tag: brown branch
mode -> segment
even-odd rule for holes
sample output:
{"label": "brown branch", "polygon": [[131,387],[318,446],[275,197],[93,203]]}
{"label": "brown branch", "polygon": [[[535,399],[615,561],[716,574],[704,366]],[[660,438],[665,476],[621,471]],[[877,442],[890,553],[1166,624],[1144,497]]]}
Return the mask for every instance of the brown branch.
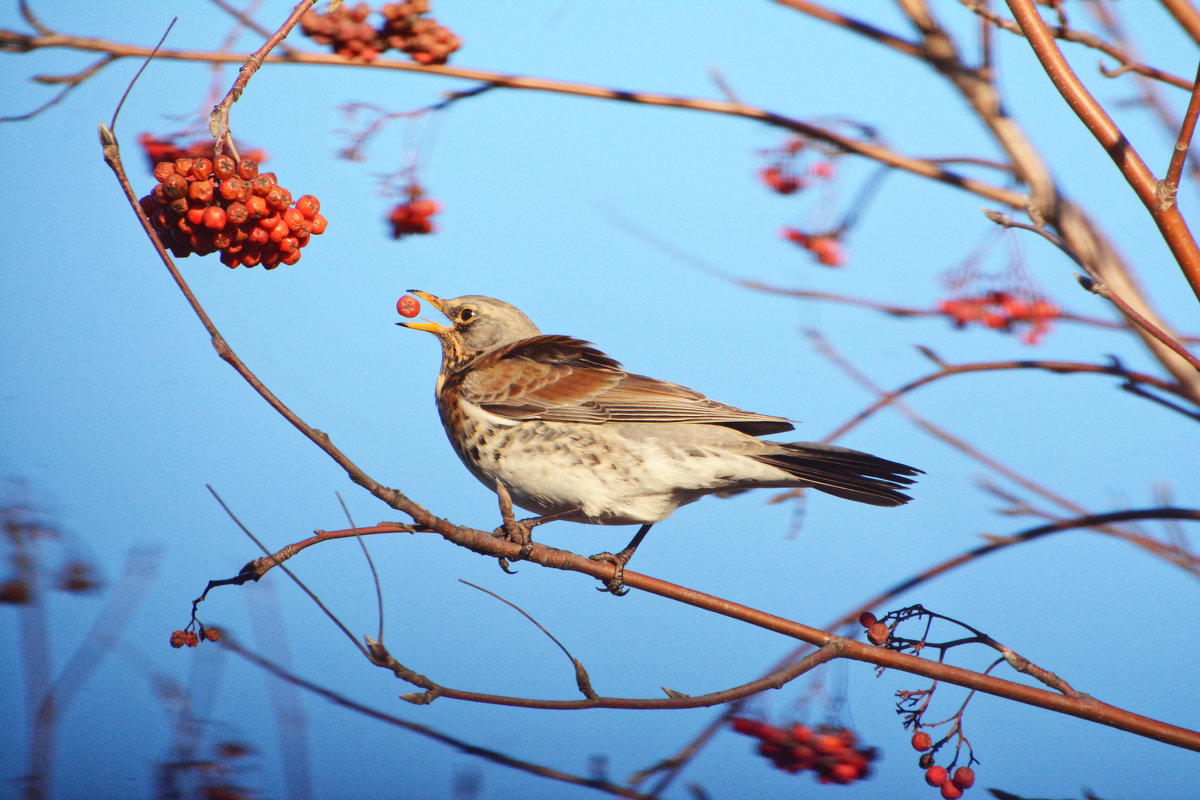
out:
{"label": "brown branch", "polygon": [[[666,688],[667,698],[637,698],[603,697],[593,693],[584,700],[555,700],[495,695],[445,687],[409,669],[392,657],[383,644],[367,639],[372,663],[391,671],[400,679],[422,688],[423,692],[401,695],[401,699],[419,705],[428,704],[441,697],[471,702],[512,707],[552,710],[615,709],[650,710],[672,710],[710,707],[746,698],[770,689],[778,689],[816,667],[842,656],[845,639],[831,636],[818,649],[801,660],[756,680],[728,689],[692,697]],[[749,612],[753,610],[738,605]]]}
{"label": "brown branch", "polygon": [[1200,300],[1200,251],[1186,223],[1173,201],[1163,196],[1159,183],[1123,133],[1082,84],[1055,44],[1054,38],[1031,0],[1006,0],[1037,58],[1064,99],[1113,160],[1121,173],[1150,213],[1194,293]]}
{"label": "brown branch", "polygon": [[[1054,28],[1047,28],[1053,37],[1060,40],[1082,45],[1102,52],[1118,62],[1121,66],[1116,70],[1106,70],[1101,66],[1102,75],[1111,77],[1130,72],[1183,89],[1191,89],[1192,84],[1184,78],[1139,62],[1125,51],[1094,34],[1059,25]],[[978,0],[958,0],[968,9],[998,28],[1017,35],[1023,35],[1022,29],[1015,21],[1004,18],[989,9],[985,3]]]}
{"label": "brown branch", "polygon": [[906,40],[873,25],[806,0],[774,0],[777,4],[785,6],[849,31],[863,36],[905,55],[919,58],[923,54],[919,44]]}
{"label": "brown branch", "polygon": [[[945,560],[895,584],[826,624],[825,629],[834,630],[857,624],[861,613],[878,609],[919,585],[990,554],[1014,545],[1027,543],[1055,533],[1088,528],[1099,530],[1114,523],[1147,520],[1200,520],[1200,510],[1165,507],[1158,507],[1084,516],[1069,520],[1061,520],[1002,537],[994,537],[987,543]],[[672,757],[665,760],[664,765],[669,771],[649,790],[657,795],[664,792],[687,762],[698,753],[725,724],[730,717],[737,715],[744,705],[744,700],[733,703],[706,726]],[[1055,682],[1057,676],[1025,661],[1014,653],[1012,661],[1006,657],[1011,667],[1062,691],[1062,685]],[[803,644],[786,654],[767,669],[768,673],[776,672],[806,655],[811,645]],[[1200,571],[1200,564],[1191,564],[1193,575]]]}
{"label": "brown branch", "polygon": [[1159,0],[1160,4],[1172,15],[1180,26],[1196,43],[1200,45],[1200,12],[1187,0]]}
{"label": "brown branch", "polygon": [[1172,203],[1177,193],[1180,177],[1186,161],[1188,152],[1200,111],[1200,69],[1199,67],[1188,105],[1164,180],[1163,193],[1171,198]]}
{"label": "brown branch", "polygon": [[866,419],[905,395],[930,384],[952,376],[981,372],[1020,370],[1038,370],[1060,375],[1071,374],[1102,374],[1122,378],[1126,386],[1143,384],[1177,396],[1189,403],[1192,399],[1175,384],[1149,374],[1129,371],[1118,363],[1102,365],[1079,362],[1044,360],[1011,360],[971,363],[955,365],[945,363],[923,350],[942,368],[934,372],[913,380],[894,390],[881,393],[878,399],[830,433],[827,438],[833,440],[840,438]]}
{"label": "brown branch", "polygon": [[[509,75],[481,70],[447,66],[423,66],[407,61],[378,58],[369,63],[351,61],[334,54],[307,53],[288,56],[266,56],[262,64],[278,63],[407,71],[476,81],[500,88],[544,92],[733,116],[765,123],[826,143],[844,152],[862,156],[894,168],[950,185],[1012,208],[1023,208],[1028,200],[1020,193],[954,172],[928,160],[904,155],[876,143],[844,136],[832,130],[758,107],[738,102],[615,89],[594,85],[547,79]],[[149,56],[151,49],[95,38],[58,35],[34,36],[0,29],[0,48],[18,49],[61,48],[108,53],[118,58]],[[156,59],[220,63],[240,63],[246,57],[229,53],[177,50],[159,50]]]}
{"label": "brown branch", "polygon": [[239,71],[238,76],[223,100],[214,108],[210,116],[209,128],[216,142],[214,152],[218,156],[227,142],[232,145],[229,124],[229,116],[232,106],[242,94],[251,77],[256,73],[271,50],[283,40],[306,12],[315,4],[316,0],[301,0],[281,26],[253,53],[248,56]]}
{"label": "brown branch", "polygon": [[1125,316],[1175,353],[1200,373],[1200,360],[1169,334],[1140,313],[1104,282],[1081,274],[1076,274],[1077,279],[1086,290],[1106,299],[1118,307]]}
{"label": "brown branch", "polygon": [[655,800],[655,796],[643,793],[600,779],[586,778],[550,768],[543,765],[515,758],[491,749],[470,744],[437,731],[427,726],[405,720],[362,704],[287,671],[278,664],[244,648],[226,632],[221,641],[221,646],[277,677],[328,701],[333,704],[450,746],[468,755],[479,757],[496,764],[565,783],[595,789],[610,795],[638,800]]}

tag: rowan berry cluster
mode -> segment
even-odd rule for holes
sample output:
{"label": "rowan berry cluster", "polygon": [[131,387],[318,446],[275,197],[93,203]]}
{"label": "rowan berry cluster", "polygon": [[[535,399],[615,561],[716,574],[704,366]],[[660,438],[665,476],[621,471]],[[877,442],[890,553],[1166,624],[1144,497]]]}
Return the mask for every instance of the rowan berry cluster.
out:
{"label": "rowan berry cluster", "polygon": [[931,735],[924,731],[917,731],[913,736],[911,742],[913,749],[923,753],[919,763],[925,770],[924,777],[927,784],[940,790],[941,796],[946,800],[955,800],[962,797],[964,791],[975,784],[975,772],[970,766],[957,767],[952,774],[944,767],[932,764],[934,745]]}
{"label": "rowan berry cluster", "polygon": [[461,42],[453,32],[438,23],[434,18],[425,16],[429,11],[429,0],[406,0],[386,3],[378,10],[384,19],[377,29],[367,21],[373,10],[367,3],[344,4],[325,14],[310,10],[301,19],[302,32],[317,43],[330,46],[341,56],[370,61],[388,49],[404,52],[419,64],[444,64],[452,53],[459,49]]}
{"label": "rowan berry cluster", "polygon": [[[214,155],[215,140],[210,136],[185,144],[178,143],[175,138],[159,138],[149,133],[141,133],[138,139],[139,143],[147,157],[151,171],[159,163],[165,161],[175,161],[181,158],[205,158],[212,159]],[[260,149],[251,149],[236,143],[239,154],[260,164],[268,159],[266,152]]]}
{"label": "rowan berry cluster", "polygon": [[992,329],[1012,332],[1019,326],[1028,325],[1022,336],[1024,343],[1032,345],[1039,343],[1050,329],[1052,320],[1061,316],[1061,311],[1055,304],[1043,299],[1024,299],[1006,291],[990,291],[982,295],[949,299],[939,302],[938,311],[952,318],[956,327],[961,328],[970,323],[978,323]]}
{"label": "rowan berry cluster", "polygon": [[222,263],[232,268],[239,266],[273,268],[281,264],[295,265],[312,235],[319,235],[326,229],[327,221],[319,212],[319,201],[313,195],[304,195],[293,203],[291,193],[278,184],[274,173],[259,173],[257,162],[247,157],[237,161],[225,154],[214,159],[188,157],[156,163],[153,176],[159,181],[152,192],[140,201],[143,211],[165,244],[175,256],[204,255],[220,250]]}
{"label": "rowan berry cluster", "polygon": [[199,632],[190,628],[186,630],[176,630],[171,633],[170,642],[172,648],[195,647],[202,641],[218,642],[221,638],[221,633],[219,629],[202,625]]}
{"label": "rowan berry cluster", "polygon": [[813,162],[806,167],[801,167],[798,162],[802,159],[805,152],[816,152],[807,147],[806,142],[798,137],[792,137],[779,147],[760,152],[772,159],[758,171],[759,181],[775,192],[784,195],[789,195],[807,187],[814,180],[830,180],[835,174],[833,162],[829,160],[821,160]]}
{"label": "rowan berry cluster", "polygon": [[405,189],[410,199],[393,207],[387,219],[392,227],[392,235],[394,239],[399,239],[406,235],[417,234],[428,234],[437,229],[430,218],[441,210],[440,204],[435,200],[425,197],[422,188],[414,184]]}
{"label": "rowan berry cluster", "polygon": [[844,266],[845,261],[845,253],[836,234],[807,234],[793,227],[785,227],[780,230],[780,236],[789,241],[810,252],[820,264],[832,267]]}
{"label": "rowan berry cluster", "polygon": [[777,769],[793,774],[808,770],[813,770],[819,783],[849,784],[870,775],[870,763],[879,756],[876,748],[857,748],[858,740],[854,730],[842,727],[820,726],[816,728],[797,723],[784,728],[761,721],[742,717],[736,717],[731,720],[734,731],[760,739],[758,753],[771,760]]}

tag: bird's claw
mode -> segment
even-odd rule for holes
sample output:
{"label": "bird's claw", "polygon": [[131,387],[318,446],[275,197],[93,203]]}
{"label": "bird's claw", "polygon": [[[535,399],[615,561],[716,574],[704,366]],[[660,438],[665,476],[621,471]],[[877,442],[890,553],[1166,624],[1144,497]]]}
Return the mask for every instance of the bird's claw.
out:
{"label": "bird's claw", "polygon": [[609,593],[615,596],[620,597],[627,595],[630,589],[624,585],[623,578],[625,565],[630,558],[623,553],[615,555],[608,552],[604,552],[590,556],[590,559],[614,565],[615,569],[613,576],[603,581],[604,587],[596,587],[598,591]]}

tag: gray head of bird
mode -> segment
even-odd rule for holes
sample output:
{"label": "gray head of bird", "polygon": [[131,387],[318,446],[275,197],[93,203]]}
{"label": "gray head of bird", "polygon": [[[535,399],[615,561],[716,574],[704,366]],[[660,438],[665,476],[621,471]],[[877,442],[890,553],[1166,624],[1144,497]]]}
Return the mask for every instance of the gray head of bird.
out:
{"label": "gray head of bird", "polygon": [[451,299],[442,299],[421,290],[409,290],[410,294],[420,297],[446,316],[451,323],[448,327],[426,319],[418,321],[396,323],[406,328],[433,333],[442,343],[444,363],[453,365],[470,359],[482,352],[520,340],[540,335],[539,329],[522,311],[507,303],[487,296],[469,295]]}

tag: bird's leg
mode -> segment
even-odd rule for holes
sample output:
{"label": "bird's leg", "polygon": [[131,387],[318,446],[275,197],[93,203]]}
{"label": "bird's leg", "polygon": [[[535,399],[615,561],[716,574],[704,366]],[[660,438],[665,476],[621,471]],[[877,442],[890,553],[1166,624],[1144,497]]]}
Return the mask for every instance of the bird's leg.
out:
{"label": "bird's leg", "polygon": [[641,526],[627,546],[615,555],[607,552],[592,555],[590,559],[613,564],[616,568],[613,577],[604,582],[605,586],[600,591],[608,592],[616,596],[623,596],[629,592],[628,588],[623,586],[623,573],[625,567],[640,544],[654,523],[649,523]]}
{"label": "bird's leg", "polygon": [[[510,493],[502,482],[496,481],[496,488],[502,520],[502,525],[494,530],[493,535],[499,537],[504,537],[520,546],[518,560],[523,560],[527,558],[532,549],[531,529],[535,525],[528,524],[534,520],[523,520],[519,522],[515,519]],[[507,573],[507,560],[502,558],[501,566]]]}
{"label": "bird's leg", "polygon": [[[571,516],[576,513],[575,509],[563,512],[518,520],[514,516],[511,495],[502,482],[496,481],[496,490],[503,524],[493,531],[493,535],[500,538],[506,538],[510,541],[519,545],[520,549],[517,560],[526,560],[533,549],[531,533],[533,528],[545,523]],[[501,567],[508,573],[507,560],[501,558]]]}

